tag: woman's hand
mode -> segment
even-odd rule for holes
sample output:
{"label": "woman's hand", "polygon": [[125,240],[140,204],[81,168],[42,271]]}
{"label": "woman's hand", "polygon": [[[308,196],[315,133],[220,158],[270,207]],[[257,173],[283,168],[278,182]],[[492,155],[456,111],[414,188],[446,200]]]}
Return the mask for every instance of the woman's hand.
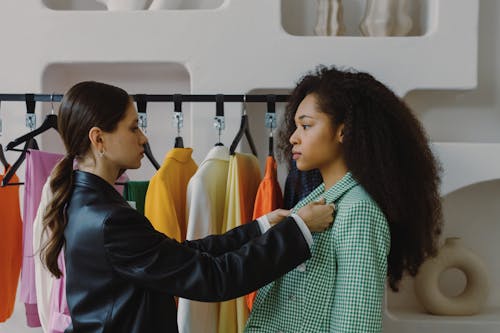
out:
{"label": "woman's hand", "polygon": [[291,211],[289,210],[281,209],[277,209],[267,214],[266,215],[271,226],[272,226],[280,222],[291,214]]}
{"label": "woman's hand", "polygon": [[325,204],[324,198],[319,201],[311,203],[299,209],[297,213],[304,221],[307,226],[311,232],[321,232],[327,229],[333,222],[334,204]]}

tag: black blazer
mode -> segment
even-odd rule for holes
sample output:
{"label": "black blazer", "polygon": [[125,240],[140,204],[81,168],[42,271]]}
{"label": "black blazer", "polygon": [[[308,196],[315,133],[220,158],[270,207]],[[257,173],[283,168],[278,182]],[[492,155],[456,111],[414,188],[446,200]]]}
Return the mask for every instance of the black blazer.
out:
{"label": "black blazer", "polygon": [[72,322],[65,332],[151,333],[178,332],[174,296],[201,301],[223,301],[244,295],[263,286],[289,271],[310,257],[310,250],[297,224],[290,217],[262,235],[256,221],[234,229],[224,235],[207,237],[200,240],[179,243],[154,230],[150,223],[144,216],[132,209],[113,187],[103,179],[90,173],[75,170],[73,192],[67,208],[68,223],[65,229],[66,291]]}

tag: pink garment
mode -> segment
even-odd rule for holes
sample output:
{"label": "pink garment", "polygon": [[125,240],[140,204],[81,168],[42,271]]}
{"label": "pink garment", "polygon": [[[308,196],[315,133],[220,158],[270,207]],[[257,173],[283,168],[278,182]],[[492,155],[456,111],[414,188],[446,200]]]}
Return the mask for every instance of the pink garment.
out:
{"label": "pink garment", "polygon": [[[50,305],[48,322],[46,330],[46,333],[64,333],[65,329],[71,324],[71,319],[66,297],[65,269],[64,248],[59,255],[58,260],[58,265],[63,275],[58,279],[52,279],[52,289],[50,299]],[[117,183],[124,183],[130,179],[125,172],[117,179]],[[115,189],[123,196],[124,185],[114,185]],[[75,163],[74,167],[77,168],[77,164]],[[51,274],[48,271],[47,274]]]}
{"label": "pink garment", "polygon": [[47,333],[64,333],[65,329],[71,324],[71,319],[68,306],[66,300],[65,275],[65,270],[64,251],[61,251],[58,258],[58,265],[62,273],[61,279],[54,279],[53,281],[50,305],[51,308],[49,320]]}
{"label": "pink garment", "polygon": [[33,243],[33,222],[35,218],[41,197],[42,188],[55,165],[64,157],[60,154],[51,153],[35,150],[28,150],[25,161],[26,165],[23,216],[23,259],[21,272],[20,293],[20,298],[25,304],[28,327],[39,327],[41,326],[38,314],[36,297],[35,282]]}

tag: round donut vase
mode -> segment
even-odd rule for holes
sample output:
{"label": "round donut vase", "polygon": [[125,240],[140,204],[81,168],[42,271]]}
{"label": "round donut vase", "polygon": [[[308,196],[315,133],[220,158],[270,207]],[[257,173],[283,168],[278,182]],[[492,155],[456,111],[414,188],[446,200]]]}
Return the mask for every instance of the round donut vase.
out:
{"label": "round donut vase", "polygon": [[[436,257],[430,259],[423,263],[415,279],[415,293],[420,302],[427,312],[436,315],[451,315],[460,316],[473,315],[479,313],[484,305],[488,294],[489,284],[486,266],[478,256],[464,246],[460,238],[447,238]],[[442,273],[451,268],[458,269],[465,274],[467,282],[464,290],[458,296],[450,296],[443,294],[439,287],[439,279]]]}

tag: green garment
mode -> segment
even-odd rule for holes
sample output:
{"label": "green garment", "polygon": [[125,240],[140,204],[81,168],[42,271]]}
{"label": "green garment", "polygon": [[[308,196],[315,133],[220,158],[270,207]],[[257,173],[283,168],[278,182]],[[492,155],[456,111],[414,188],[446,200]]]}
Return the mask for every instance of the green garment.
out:
{"label": "green garment", "polygon": [[130,202],[135,202],[135,207],[138,212],[144,214],[145,198],[147,190],[149,185],[149,181],[130,181],[125,184],[123,193],[123,197]]}

